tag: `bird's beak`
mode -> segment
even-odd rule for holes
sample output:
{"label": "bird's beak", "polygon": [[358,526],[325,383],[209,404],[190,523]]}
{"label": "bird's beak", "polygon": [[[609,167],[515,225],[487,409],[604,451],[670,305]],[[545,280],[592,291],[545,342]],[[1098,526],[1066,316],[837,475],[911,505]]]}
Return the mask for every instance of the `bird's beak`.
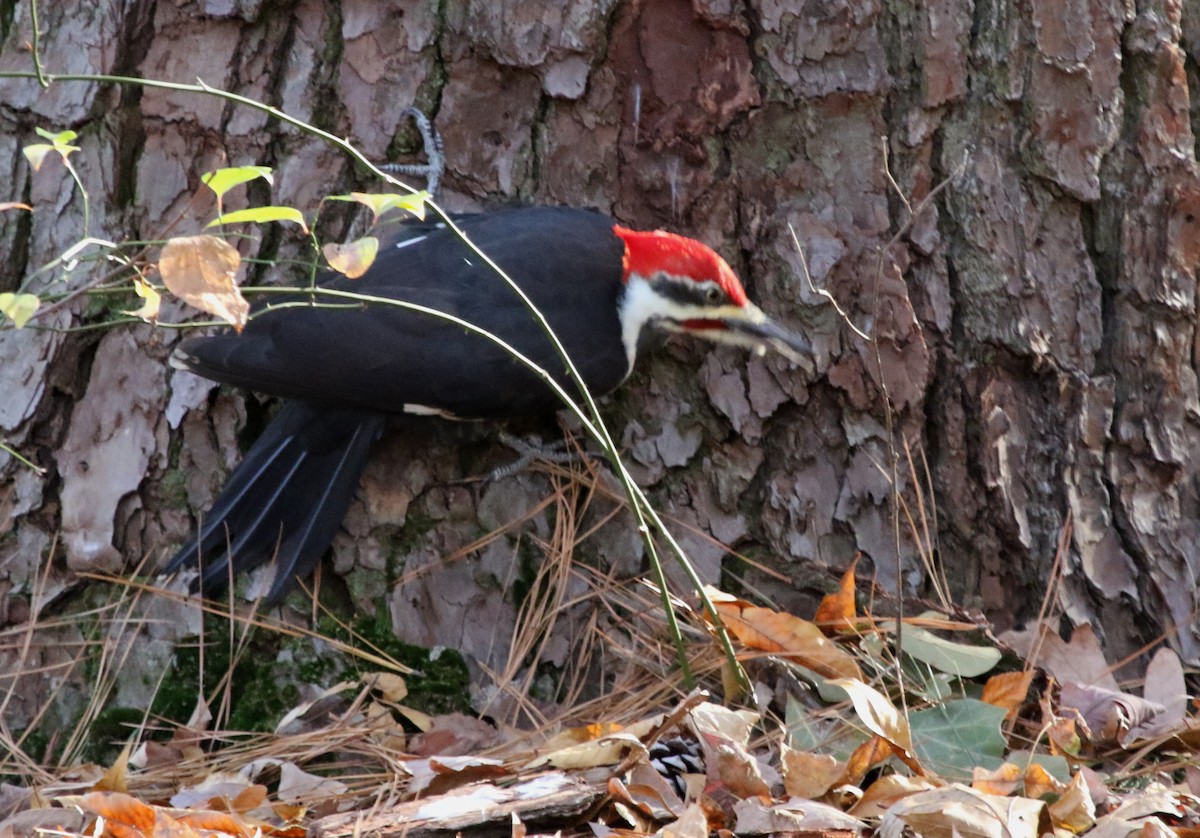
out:
{"label": "bird's beak", "polygon": [[749,304],[744,308],[742,317],[723,319],[724,324],[729,331],[757,344],[760,350],[770,348],[792,361],[803,366],[812,365],[813,347],[807,339],[782,327],[776,323],[755,306]]}

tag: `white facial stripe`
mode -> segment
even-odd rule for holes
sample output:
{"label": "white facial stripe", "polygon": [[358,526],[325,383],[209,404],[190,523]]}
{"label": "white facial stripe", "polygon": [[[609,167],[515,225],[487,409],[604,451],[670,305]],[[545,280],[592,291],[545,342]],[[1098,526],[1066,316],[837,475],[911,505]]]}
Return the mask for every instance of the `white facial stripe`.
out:
{"label": "white facial stripe", "polygon": [[740,320],[759,324],[767,318],[759,308],[749,303],[743,306],[732,303],[717,308],[685,303],[670,299],[655,291],[647,280],[635,274],[629,277],[621,305],[622,336],[631,370],[636,359],[638,338],[647,324],[656,323],[666,330],[683,333],[702,334],[706,339],[758,350],[767,344],[752,336],[722,328],[701,329],[687,329],[682,324],[689,320]]}

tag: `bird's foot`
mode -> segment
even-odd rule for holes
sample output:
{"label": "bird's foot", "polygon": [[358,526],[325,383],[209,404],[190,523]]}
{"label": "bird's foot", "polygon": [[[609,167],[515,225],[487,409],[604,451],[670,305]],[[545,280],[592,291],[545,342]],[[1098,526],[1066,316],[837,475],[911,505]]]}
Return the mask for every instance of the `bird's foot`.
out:
{"label": "bird's foot", "polygon": [[409,107],[402,112],[402,116],[411,116],[414,120],[421,136],[428,163],[420,164],[382,163],[378,167],[385,172],[425,178],[428,192],[435,198],[445,169],[445,156],[442,138],[427,115],[417,107]]}
{"label": "bird's foot", "polygon": [[524,470],[535,461],[563,464],[589,460],[596,455],[576,450],[568,450],[571,441],[565,438],[548,444],[538,440],[533,440],[502,432],[499,436],[500,441],[517,453],[517,458],[508,464],[493,469],[485,479],[490,482],[514,475]]}

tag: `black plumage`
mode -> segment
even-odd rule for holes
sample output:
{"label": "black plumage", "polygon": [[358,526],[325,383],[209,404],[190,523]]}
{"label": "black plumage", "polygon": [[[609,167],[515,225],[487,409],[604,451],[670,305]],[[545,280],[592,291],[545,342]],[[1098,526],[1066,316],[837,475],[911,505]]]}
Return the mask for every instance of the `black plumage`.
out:
{"label": "black plumage", "polygon": [[[373,445],[394,414],[435,412],[462,418],[499,418],[552,412],[563,405],[544,381],[497,345],[444,320],[386,304],[352,305],[317,294],[267,300],[241,332],[186,340],[176,352],[175,364],[206,377],[290,399],[232,474],[196,536],[180,549],[166,570],[199,563],[202,572],[196,587],[208,594],[218,591],[231,575],[277,557],[276,579],[267,599],[277,600],[297,576],[308,575],[325,552],[346,511]],[[624,245],[607,216],[586,210],[541,207],[503,210],[460,219],[471,240],[518,282],[555,330],[594,395],[611,391],[627,376],[630,367],[619,316]],[[367,273],[356,281],[328,274],[317,282],[324,287],[420,304],[486,327],[549,372],[572,393],[565,366],[516,293],[451,230],[413,222],[383,248]]]}

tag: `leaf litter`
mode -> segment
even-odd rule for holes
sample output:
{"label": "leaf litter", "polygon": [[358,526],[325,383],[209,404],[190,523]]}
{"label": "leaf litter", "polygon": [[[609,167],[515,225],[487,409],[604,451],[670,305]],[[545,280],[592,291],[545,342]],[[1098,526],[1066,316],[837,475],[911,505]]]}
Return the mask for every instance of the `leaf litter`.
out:
{"label": "leaf litter", "polygon": [[[455,713],[429,715],[409,706],[405,673],[370,653],[375,670],[308,694],[267,734],[222,730],[202,700],[188,725],[167,726],[148,718],[113,763],[38,766],[4,725],[0,730],[0,771],[12,782],[0,785],[0,836],[44,835],[113,838],[405,835],[476,831],[614,836],[682,836],[780,834],[975,837],[1200,835],[1200,721],[1177,656],[1164,645],[1153,657],[1141,696],[1121,687],[1088,626],[1064,641],[1049,631],[1013,638],[1019,652],[955,612],[879,618],[857,611],[852,567],[810,620],[711,590],[754,685],[753,694],[717,700],[725,662],[700,609],[678,602],[693,668],[704,689],[682,690],[652,585],[621,584],[591,568],[558,565],[541,570],[549,578],[586,582],[609,622],[596,621],[594,643],[625,663],[599,695],[572,688],[573,706],[556,717],[528,700],[529,673],[516,666],[504,675],[509,712],[491,718]],[[535,616],[541,633],[553,629],[557,616],[581,601],[545,595]],[[540,643],[525,637],[513,646],[526,661]]]}

